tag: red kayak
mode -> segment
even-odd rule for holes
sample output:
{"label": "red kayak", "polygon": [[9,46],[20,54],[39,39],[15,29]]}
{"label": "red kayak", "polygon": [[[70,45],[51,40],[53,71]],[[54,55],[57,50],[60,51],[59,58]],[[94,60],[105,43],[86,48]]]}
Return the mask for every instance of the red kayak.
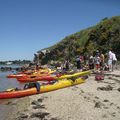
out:
{"label": "red kayak", "polygon": [[58,75],[54,75],[40,76],[27,76],[21,77],[19,78],[18,76],[17,80],[20,82],[29,82],[42,81],[52,81],[56,79],[56,77],[60,77],[61,75],[59,73]]}
{"label": "red kayak", "polygon": [[6,76],[8,77],[6,78],[18,78],[24,76],[26,76],[26,74],[10,74]]}
{"label": "red kayak", "polygon": [[46,73],[42,74],[29,74],[31,75],[27,74],[21,73],[23,74],[10,74],[6,77],[9,78],[14,78],[18,79],[26,77],[24,78],[31,78],[34,77],[32,78],[39,76],[39,77],[43,76],[47,76],[51,74]]}

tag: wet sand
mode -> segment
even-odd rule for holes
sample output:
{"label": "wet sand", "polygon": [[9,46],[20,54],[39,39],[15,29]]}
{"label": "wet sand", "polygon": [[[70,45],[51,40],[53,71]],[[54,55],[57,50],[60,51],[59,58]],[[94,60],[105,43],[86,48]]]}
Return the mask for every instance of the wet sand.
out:
{"label": "wet sand", "polygon": [[20,113],[21,115],[21,112],[23,112],[27,110],[27,109],[30,105],[30,101],[29,97],[23,97],[25,98],[13,99],[0,100],[0,120],[16,120],[18,117]]}
{"label": "wet sand", "polygon": [[0,118],[3,120],[7,120],[7,115],[9,112],[9,107],[6,105],[2,103],[0,106]]}
{"label": "wet sand", "polygon": [[116,71],[110,73],[106,73],[104,80],[100,81],[95,81],[95,75],[91,74],[85,83],[75,86],[58,90],[51,92],[32,96],[19,99],[19,103],[16,101],[14,104],[12,103],[14,107],[15,112],[11,114],[9,114],[9,120],[96,120],[119,120],[120,118],[120,70],[116,70]]}

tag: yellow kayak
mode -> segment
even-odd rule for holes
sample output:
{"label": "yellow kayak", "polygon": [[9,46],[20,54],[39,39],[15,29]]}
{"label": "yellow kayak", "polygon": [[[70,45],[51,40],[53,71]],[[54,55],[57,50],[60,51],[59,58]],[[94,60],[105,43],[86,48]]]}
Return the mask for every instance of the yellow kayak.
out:
{"label": "yellow kayak", "polygon": [[75,77],[87,75],[91,73],[91,71],[83,71],[81,72],[81,71],[73,74],[63,75],[59,77],[56,77],[57,80],[59,80],[67,78],[67,79]]}
{"label": "yellow kayak", "polygon": [[[20,89],[17,89],[13,90],[12,88],[12,90],[0,92],[0,99],[16,98],[18,98],[32,95],[37,94],[39,94],[52,91],[68,87],[80,84],[85,82],[84,78],[78,78],[75,80],[68,79],[57,81],[56,83],[47,85],[42,85],[38,87],[40,88],[34,87],[20,90],[22,89],[18,90]],[[39,84],[38,82],[37,84]]]}

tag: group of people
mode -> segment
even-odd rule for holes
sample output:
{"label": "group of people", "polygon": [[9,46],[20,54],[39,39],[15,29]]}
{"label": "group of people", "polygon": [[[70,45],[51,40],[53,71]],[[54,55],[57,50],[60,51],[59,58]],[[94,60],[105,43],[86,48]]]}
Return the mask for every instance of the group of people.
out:
{"label": "group of people", "polygon": [[[94,55],[92,54],[91,54],[84,56],[77,56],[75,61],[76,61],[75,67],[76,65],[77,70],[92,69],[96,71],[104,70],[107,71],[114,71],[112,70],[117,69],[117,61],[116,54],[111,50],[110,50],[105,54],[104,54],[98,50],[97,50]],[[71,65],[70,61],[68,60],[70,59],[66,59],[63,64],[62,63],[60,68],[64,70],[69,70]]]}
{"label": "group of people", "polygon": [[93,69],[99,71],[99,70],[114,71],[112,70],[117,69],[117,61],[116,54],[111,50],[107,51],[109,52],[104,55],[102,52],[99,52],[98,49],[93,57],[93,54],[87,56],[86,59],[83,60],[83,57],[81,60],[81,57],[77,57],[76,60],[77,65],[77,69],[81,69],[85,66],[83,65],[87,66],[88,69]]}
{"label": "group of people", "polygon": [[[75,63],[75,65],[70,63],[69,59],[67,59],[62,63],[58,63],[60,64],[56,66],[58,69],[67,71],[76,66],[77,70],[81,71],[85,70],[89,70],[89,69],[97,71],[105,70],[106,71],[114,71],[112,70],[117,69],[117,60],[116,55],[111,49],[105,54],[104,55],[101,51],[97,50],[93,55],[93,53],[85,55],[76,56]],[[36,66],[36,70],[40,69],[39,68],[37,64]]]}

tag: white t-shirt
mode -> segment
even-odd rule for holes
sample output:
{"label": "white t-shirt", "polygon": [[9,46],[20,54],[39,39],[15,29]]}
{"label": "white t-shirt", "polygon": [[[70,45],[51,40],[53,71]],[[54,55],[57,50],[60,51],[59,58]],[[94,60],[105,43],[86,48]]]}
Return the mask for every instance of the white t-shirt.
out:
{"label": "white t-shirt", "polygon": [[113,60],[113,53],[110,51],[109,50],[108,56],[109,60]]}
{"label": "white t-shirt", "polygon": [[98,56],[95,57],[95,62],[96,64],[100,64],[100,57]]}
{"label": "white t-shirt", "polygon": [[117,61],[117,59],[115,53],[111,53],[113,54],[113,60],[116,61]]}

